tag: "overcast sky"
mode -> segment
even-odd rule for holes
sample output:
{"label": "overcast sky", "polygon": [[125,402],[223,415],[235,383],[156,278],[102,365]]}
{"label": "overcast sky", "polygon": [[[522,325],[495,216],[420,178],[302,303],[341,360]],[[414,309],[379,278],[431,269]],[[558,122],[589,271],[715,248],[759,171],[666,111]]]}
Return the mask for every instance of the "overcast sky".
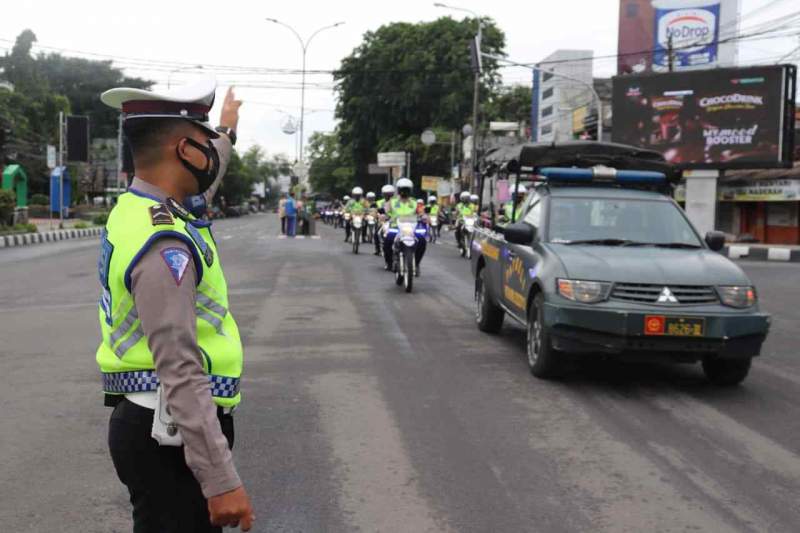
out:
{"label": "overcast sky", "polygon": [[[294,27],[305,38],[321,27],[340,21],[345,25],[318,34],[308,49],[308,70],[333,70],[360,42],[364,33],[394,21],[429,21],[446,14],[459,18],[465,15],[435,7],[430,0],[407,0],[403,2],[339,0],[335,2],[298,0],[280,2],[143,0],[129,3],[102,1],[25,1],[3,2],[0,53],[11,46],[14,38],[25,28],[34,30],[41,46],[67,50],[63,54],[96,58],[89,53],[125,58],[118,62],[128,73],[157,81],[159,88],[166,88],[168,78],[175,86],[197,75],[188,70],[174,72],[162,62],[174,62],[188,65],[220,65],[269,69],[301,69],[301,49],[296,37],[287,29],[265,21],[266,17],[276,18]],[[506,33],[508,57],[525,62],[537,61],[559,48],[592,49],[597,57],[616,53],[619,0],[495,0],[491,2],[455,1],[451,3],[492,17]],[[289,73],[254,73],[244,68],[239,71],[216,72],[221,88],[232,83],[262,87],[240,87],[238,94],[245,102],[239,129],[243,147],[257,143],[271,153],[295,154],[295,138],[280,131],[288,115],[298,116],[300,104],[299,76]],[[330,74],[316,74],[308,76],[306,132],[333,130],[335,101]],[[800,24],[795,37],[742,43],[739,58],[744,63],[774,60],[800,46]],[[761,9],[757,14],[743,19],[744,27],[799,10],[797,0],[742,0],[742,11],[745,15]],[[614,58],[595,61],[595,76],[613,75],[616,66]],[[516,69],[505,71],[506,82],[530,84],[528,70]]]}

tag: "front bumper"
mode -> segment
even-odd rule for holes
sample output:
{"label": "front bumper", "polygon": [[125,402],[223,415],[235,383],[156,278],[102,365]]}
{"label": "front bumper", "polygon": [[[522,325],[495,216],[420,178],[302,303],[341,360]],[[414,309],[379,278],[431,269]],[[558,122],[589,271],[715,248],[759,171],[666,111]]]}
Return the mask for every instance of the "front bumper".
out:
{"label": "front bumper", "polygon": [[[758,312],[726,312],[718,308],[705,310],[681,308],[645,308],[633,310],[609,307],[577,306],[545,303],[544,314],[545,325],[549,328],[554,348],[571,353],[597,353],[649,358],[661,356],[679,360],[695,361],[707,356],[727,358],[745,358],[758,356],[769,329],[770,315]],[[690,337],[649,336],[644,334],[644,324],[646,315],[661,315],[681,317],[695,317],[705,319],[705,336],[696,338]]]}

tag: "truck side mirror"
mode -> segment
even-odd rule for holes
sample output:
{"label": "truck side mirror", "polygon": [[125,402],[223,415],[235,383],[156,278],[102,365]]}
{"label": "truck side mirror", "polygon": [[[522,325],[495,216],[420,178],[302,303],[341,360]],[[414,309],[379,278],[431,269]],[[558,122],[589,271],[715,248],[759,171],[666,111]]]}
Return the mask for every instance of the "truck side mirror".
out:
{"label": "truck side mirror", "polygon": [[709,248],[713,251],[717,252],[721,251],[724,247],[726,238],[724,233],[716,231],[712,231],[707,233],[705,237],[705,241]]}
{"label": "truck side mirror", "polygon": [[503,233],[505,238],[509,243],[523,245],[528,245],[532,243],[536,235],[535,229],[530,225],[523,222],[510,224],[503,229]]}

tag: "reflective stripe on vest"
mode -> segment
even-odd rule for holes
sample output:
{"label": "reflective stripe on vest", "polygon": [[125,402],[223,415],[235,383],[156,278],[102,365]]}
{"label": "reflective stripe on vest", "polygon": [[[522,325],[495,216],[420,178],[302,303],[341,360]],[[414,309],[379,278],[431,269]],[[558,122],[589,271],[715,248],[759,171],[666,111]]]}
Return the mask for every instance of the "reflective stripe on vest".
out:
{"label": "reflective stripe on vest", "polygon": [[[110,394],[128,394],[140,392],[154,392],[160,383],[155,371],[151,370],[110,373],[103,374],[103,391]],[[236,378],[214,375],[208,375],[212,396],[219,398],[233,398],[239,393],[240,379]]]}

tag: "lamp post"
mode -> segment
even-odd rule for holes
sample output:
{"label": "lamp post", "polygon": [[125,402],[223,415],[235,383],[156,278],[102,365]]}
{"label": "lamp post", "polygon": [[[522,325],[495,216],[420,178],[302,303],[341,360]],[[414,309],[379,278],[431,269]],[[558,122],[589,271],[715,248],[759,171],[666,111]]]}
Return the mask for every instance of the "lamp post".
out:
{"label": "lamp post", "polygon": [[543,72],[575,82],[588,88],[592,94],[597,103],[598,127],[597,142],[602,141],[603,133],[603,105],[599,95],[591,82],[587,82],[583,80],[547,69],[542,68],[531,64],[526,64],[513,61],[500,56],[482,53],[482,56],[512,65],[532,69],[530,70]]}
{"label": "lamp post", "polygon": [[203,65],[194,65],[196,66],[183,67],[179,67],[170,71],[169,71],[167,79],[167,88],[170,89],[171,87],[171,78],[172,74],[184,71],[195,70],[203,70]]}
{"label": "lamp post", "polygon": [[[473,108],[473,145],[471,162],[473,179],[473,186],[475,181],[476,170],[478,166],[478,159],[477,152],[478,146],[477,139],[479,127],[478,126],[479,102],[480,74],[479,69],[476,69],[474,77]],[[479,14],[469,9],[437,2],[433,5],[440,8],[469,13],[478,21],[477,38],[478,55],[483,55],[481,51],[483,19]]]}
{"label": "lamp post", "polygon": [[320,28],[313,33],[304,41],[300,35],[293,27],[274,18],[265,18],[269,22],[280,25],[290,30],[298,40],[301,46],[302,52],[302,71],[301,94],[301,108],[299,130],[300,139],[299,154],[299,159],[303,160],[304,127],[305,105],[306,66],[307,50],[312,40],[320,33],[326,30],[335,28],[344,24],[344,22],[340,22]]}

